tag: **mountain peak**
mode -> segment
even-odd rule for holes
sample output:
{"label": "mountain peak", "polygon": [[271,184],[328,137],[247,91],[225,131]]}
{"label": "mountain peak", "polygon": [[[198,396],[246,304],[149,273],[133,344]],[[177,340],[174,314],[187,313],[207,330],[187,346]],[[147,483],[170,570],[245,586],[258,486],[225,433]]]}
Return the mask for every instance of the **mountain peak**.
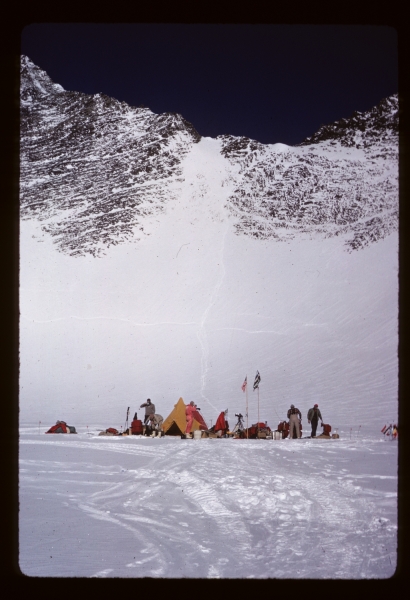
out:
{"label": "mountain peak", "polygon": [[35,217],[47,223],[43,229],[51,234],[62,251],[75,255],[87,252],[97,256],[105,248],[128,239],[145,234],[144,219],[163,212],[165,202],[173,199],[172,185],[181,174],[181,160],[201,137],[192,125],[177,113],[155,114],[147,108],[136,108],[100,93],[92,95],[64,90],[26,56],[21,57],[21,214],[23,218]]}
{"label": "mountain peak", "polygon": [[44,95],[64,92],[64,88],[59,84],[55,84],[48,75],[48,74],[37,66],[26,56],[22,54],[20,65],[20,81],[21,101],[23,102],[30,101],[35,97]]}

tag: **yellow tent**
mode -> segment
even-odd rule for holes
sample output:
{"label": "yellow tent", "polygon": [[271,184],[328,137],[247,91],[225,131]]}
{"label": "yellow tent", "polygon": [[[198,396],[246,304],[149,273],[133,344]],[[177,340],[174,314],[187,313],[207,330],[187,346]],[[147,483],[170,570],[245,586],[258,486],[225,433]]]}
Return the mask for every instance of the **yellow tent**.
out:
{"label": "yellow tent", "polygon": [[[163,422],[162,426],[164,434],[171,435],[180,435],[185,434],[186,428],[186,406],[182,398],[179,398],[178,402],[174,406],[174,408],[167,418]],[[200,424],[194,417],[193,423],[191,429],[191,433],[196,430],[200,429]]]}

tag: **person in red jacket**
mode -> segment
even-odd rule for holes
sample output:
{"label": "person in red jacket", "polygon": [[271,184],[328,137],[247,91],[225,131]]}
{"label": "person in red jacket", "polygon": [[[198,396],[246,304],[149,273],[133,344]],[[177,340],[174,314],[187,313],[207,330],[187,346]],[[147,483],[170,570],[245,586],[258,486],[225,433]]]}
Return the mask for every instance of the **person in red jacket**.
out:
{"label": "person in red jacket", "polygon": [[215,424],[214,429],[215,433],[220,437],[224,437],[229,430],[229,424],[227,420],[228,409],[225,409],[227,410],[221,412]]}
{"label": "person in red jacket", "polygon": [[186,437],[192,437],[191,432],[192,425],[194,420],[194,413],[197,411],[195,403],[192,400],[186,407],[186,433],[185,431]]}

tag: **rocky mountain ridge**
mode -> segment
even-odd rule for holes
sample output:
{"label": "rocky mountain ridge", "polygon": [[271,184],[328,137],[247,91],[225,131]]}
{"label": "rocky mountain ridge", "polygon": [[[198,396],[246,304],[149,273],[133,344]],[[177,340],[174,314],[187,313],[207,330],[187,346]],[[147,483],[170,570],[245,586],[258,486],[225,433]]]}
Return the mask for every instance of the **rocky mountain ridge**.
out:
{"label": "rocky mountain ridge", "polygon": [[350,234],[347,244],[349,250],[356,249],[382,238],[397,227],[398,184],[398,99],[396,95],[384,100],[376,107],[366,113],[356,113],[350,118],[322,128],[313,136],[298,146],[290,147],[282,144],[264,145],[249,139],[230,136],[221,136],[224,155],[232,162],[240,163],[242,180],[230,199],[231,212],[238,218],[235,226],[238,232],[261,238],[287,239],[296,233],[333,235]]}
{"label": "rocky mountain ridge", "polygon": [[396,95],[389,98],[384,99],[375,107],[364,113],[356,111],[347,119],[342,119],[331,124],[322,126],[313,136],[307,138],[299,145],[304,146],[329,140],[335,142],[339,141],[342,146],[361,148],[370,148],[379,141],[390,142],[396,142],[399,129],[398,100],[398,96]]}
{"label": "rocky mountain ridge", "polygon": [[90,252],[96,256],[104,248],[133,237],[136,229],[143,235],[145,215],[163,212],[165,203],[171,199],[164,183],[180,176],[180,161],[193,143],[197,143],[200,137],[193,127],[179,115],[171,113],[156,115],[146,108],[134,108],[102,94],[91,95],[67,91],[53,83],[50,78],[26,57],[22,57],[21,86],[21,218],[35,217],[44,222],[43,229],[54,237],[59,249],[73,255]]}
{"label": "rocky mountain ridge", "polygon": [[[23,55],[21,64],[21,218],[39,218],[44,232],[52,236],[60,251],[73,255],[88,253],[101,256],[107,247],[128,241],[138,241],[145,233],[145,218],[155,215],[164,219],[168,209],[176,199],[177,189],[184,185],[183,160],[202,137],[181,115],[169,113],[157,115],[146,108],[133,107],[101,94],[90,95],[65,90]],[[349,251],[355,250],[384,237],[397,228],[398,208],[398,98],[393,95],[371,110],[320,128],[316,134],[294,147],[278,144],[265,145],[244,137],[218,136],[220,152],[226,161],[233,190],[225,204],[236,233],[262,239],[273,238],[279,241],[298,235],[343,235]]]}

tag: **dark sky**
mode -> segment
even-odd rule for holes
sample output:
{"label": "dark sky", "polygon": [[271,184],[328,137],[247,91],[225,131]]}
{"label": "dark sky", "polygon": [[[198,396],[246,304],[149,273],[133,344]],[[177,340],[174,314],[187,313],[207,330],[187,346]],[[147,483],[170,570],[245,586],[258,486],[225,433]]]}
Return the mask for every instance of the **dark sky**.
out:
{"label": "dark sky", "polygon": [[397,35],[395,29],[386,26],[344,25],[253,25],[179,24],[32,24],[22,32],[21,51],[67,90],[79,91],[91,94],[101,92],[134,106],[143,104],[156,113],[177,112],[190,121],[201,135],[214,137],[220,134],[244,135],[264,143],[296,144],[315,132],[320,126],[351,115],[354,110],[364,111],[370,109],[382,99],[398,91]]}

